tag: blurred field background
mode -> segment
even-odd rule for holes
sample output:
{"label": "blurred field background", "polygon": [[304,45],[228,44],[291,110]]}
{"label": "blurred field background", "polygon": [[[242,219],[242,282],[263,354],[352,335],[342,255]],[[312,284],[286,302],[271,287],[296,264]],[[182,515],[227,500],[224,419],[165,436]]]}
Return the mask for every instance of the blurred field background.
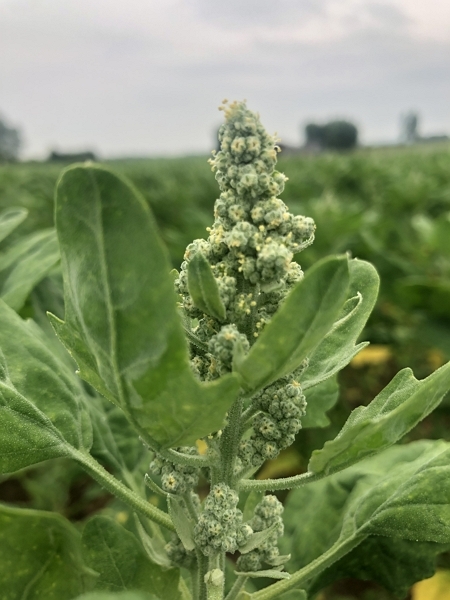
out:
{"label": "blurred field background", "polygon": [[[378,303],[362,337],[372,343],[341,373],[339,401],[328,413],[333,424],[300,432],[295,446],[262,468],[261,477],[293,474],[304,470],[311,451],[336,434],[352,409],[370,401],[402,367],[411,366],[418,378],[423,378],[450,358],[450,145],[442,143],[381,148],[362,148],[349,153],[281,154],[278,166],[289,178],[282,198],[294,213],[313,217],[317,225],[316,242],[296,258],[305,270],[321,257],[334,253],[350,252],[352,256],[371,261],[381,274],[381,288]],[[151,206],[175,268],[181,263],[185,246],[193,239],[204,236],[213,219],[212,211],[219,190],[204,156],[173,159],[149,159],[110,161],[109,165],[130,179]],[[76,522],[108,504],[109,497],[85,476],[76,465],[63,461],[53,461],[51,469],[38,466],[13,477],[0,480],[0,500],[46,510],[57,510]],[[29,217],[0,244],[0,261],[24,237],[53,225],[53,197],[55,184],[63,166],[50,163],[13,163],[0,165],[0,211],[10,207],[25,207]],[[21,309],[21,315],[45,322],[44,310],[49,309],[63,317],[61,292],[58,269],[54,269],[32,292]],[[405,441],[426,437],[450,439],[450,401],[444,400],[441,406],[412,432]],[[387,600],[392,597],[370,583],[344,585],[320,595],[321,600],[355,598]],[[430,583],[413,591],[413,600],[444,599],[445,595],[435,595]],[[0,286],[8,274],[0,271]]]}

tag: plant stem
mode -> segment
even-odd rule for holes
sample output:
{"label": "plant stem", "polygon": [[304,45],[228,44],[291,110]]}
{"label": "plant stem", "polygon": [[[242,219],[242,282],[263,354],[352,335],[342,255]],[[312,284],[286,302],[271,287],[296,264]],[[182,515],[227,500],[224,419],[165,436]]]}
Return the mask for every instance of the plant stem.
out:
{"label": "plant stem", "polygon": [[194,600],[207,600],[207,591],[205,581],[205,576],[208,570],[208,560],[199,549],[196,550],[197,562],[197,596],[194,596]]}
{"label": "plant stem", "polygon": [[158,453],[165,458],[170,460],[175,463],[183,465],[196,467],[201,468],[210,466],[210,460],[206,456],[198,455],[190,455],[177,451],[173,449],[167,449],[163,450],[159,450]]}
{"label": "plant stem", "polygon": [[333,474],[334,473],[324,473],[324,472],[317,474],[310,472],[309,472],[298,475],[284,478],[274,479],[253,480],[245,479],[241,480],[238,485],[239,491],[269,491],[291,489],[302,487],[304,485],[315,482]]}
{"label": "plant stem", "polygon": [[240,422],[243,405],[243,400],[240,396],[235,402],[229,411],[227,424],[223,432],[220,445],[221,467],[220,480],[228,485],[232,484],[233,478],[234,464],[239,444],[241,433]]}
{"label": "plant stem", "polygon": [[287,580],[280,581],[255,593],[250,596],[251,600],[272,600],[278,598],[282,594],[290,589],[299,587],[344,556],[363,541],[368,536],[364,534],[358,534],[342,542],[337,542],[326,552],[302,569],[296,572]]}
{"label": "plant stem", "polygon": [[174,532],[176,531],[171,519],[168,514],[162,511],[148,502],[126,486],[107,471],[88,453],[72,449],[71,454],[72,458],[78,461],[81,465],[99,484],[138,512],[144,515],[153,521],[161,525]]}
{"label": "plant stem", "polygon": [[241,575],[239,576],[238,576],[229,592],[226,597],[225,600],[235,600],[237,597],[239,593],[244,586],[248,578],[245,576]]}
{"label": "plant stem", "polygon": [[219,581],[214,582],[212,579],[209,579],[206,584],[207,592],[207,596],[208,600],[223,600],[224,594],[224,572],[221,563],[222,553],[221,553],[209,558],[208,571],[208,575],[211,575],[214,571],[218,572],[220,576]]}

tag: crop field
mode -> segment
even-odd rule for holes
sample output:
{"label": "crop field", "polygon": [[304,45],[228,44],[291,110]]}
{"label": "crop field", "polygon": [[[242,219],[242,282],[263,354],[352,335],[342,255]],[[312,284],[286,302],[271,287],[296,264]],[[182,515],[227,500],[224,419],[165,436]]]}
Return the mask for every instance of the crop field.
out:
{"label": "crop field", "polygon": [[[352,409],[367,403],[405,366],[411,366],[417,378],[424,378],[450,359],[450,144],[423,145],[409,147],[362,149],[348,154],[280,155],[278,169],[289,177],[282,199],[293,213],[312,217],[317,225],[315,242],[301,254],[301,266],[305,271],[320,258],[333,254],[346,253],[373,263],[381,276],[381,288],[378,302],[361,339],[372,342],[342,371],[339,402],[331,409],[333,425],[324,420],[322,427],[302,430],[294,446],[263,466],[260,477],[286,476],[304,471],[310,452],[336,435]],[[207,236],[206,229],[212,223],[214,202],[218,195],[218,187],[205,157],[118,160],[107,163],[132,181],[151,207],[174,268],[179,268],[185,248],[193,239]],[[37,252],[36,239],[52,235],[54,187],[63,167],[59,164],[45,163],[0,164],[0,212],[12,207],[26,208],[29,214],[12,233],[0,241],[0,298],[9,293],[8,280],[15,266],[14,257]],[[109,504],[110,497],[84,475],[79,466],[57,458],[51,468],[33,467],[11,477],[0,478],[0,500],[38,509],[59,511],[75,523],[107,505],[112,514],[119,515],[124,507],[117,501]],[[22,316],[34,318],[46,327],[45,309],[63,317],[62,292],[59,269],[56,264],[39,280],[35,273],[36,285],[18,295],[17,308]],[[405,438],[406,442],[424,437],[450,440],[450,400],[447,396],[440,406]],[[365,598],[389,599],[376,589],[364,589]],[[354,598],[345,587],[331,597]],[[58,485],[49,487],[56,478]]]}

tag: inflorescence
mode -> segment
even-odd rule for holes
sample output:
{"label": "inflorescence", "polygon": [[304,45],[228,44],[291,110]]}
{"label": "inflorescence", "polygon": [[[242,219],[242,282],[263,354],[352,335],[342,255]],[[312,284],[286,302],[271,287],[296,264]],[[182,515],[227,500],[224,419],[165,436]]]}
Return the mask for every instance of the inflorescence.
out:
{"label": "inflorescence", "polygon": [[[276,138],[265,131],[257,114],[250,111],[244,102],[223,103],[225,122],[219,130],[220,150],[209,160],[222,193],[215,203],[214,220],[207,239],[196,239],[187,247],[180,272],[174,281],[190,338],[191,366],[195,375],[202,381],[211,381],[232,371],[236,353],[245,354],[264,329],[294,285],[303,278],[303,272],[292,257],[313,242],[315,226],[313,220],[303,216],[293,216],[279,196],[282,192],[287,178],[275,169],[279,149]],[[274,495],[265,496],[256,508],[253,518],[248,523],[243,523],[243,513],[237,508],[238,494],[224,482],[212,486],[193,528],[194,544],[204,555],[212,557],[221,552],[233,553],[243,547],[243,552],[237,563],[238,570],[245,572],[281,566],[287,557],[280,557],[277,545],[278,537],[283,534],[282,505]],[[281,450],[291,445],[301,427],[301,418],[305,413],[306,403],[299,381],[301,373],[307,366],[306,360],[297,371],[274,382],[251,397],[234,465],[235,477],[256,469],[267,459],[274,459]],[[196,305],[189,291],[189,263],[197,253],[201,253],[209,263],[225,313],[224,318],[206,313]],[[168,493],[195,496],[200,509],[199,497],[192,492],[198,481],[200,470],[194,467],[174,464],[156,454],[149,471],[161,476],[162,489]],[[187,552],[177,537],[165,546],[172,563],[188,567],[193,559],[192,552]],[[270,529],[260,546],[244,553],[246,543],[253,534]],[[221,432],[212,432],[207,441],[210,454],[220,441]],[[197,453],[196,448],[179,448],[185,454]]]}

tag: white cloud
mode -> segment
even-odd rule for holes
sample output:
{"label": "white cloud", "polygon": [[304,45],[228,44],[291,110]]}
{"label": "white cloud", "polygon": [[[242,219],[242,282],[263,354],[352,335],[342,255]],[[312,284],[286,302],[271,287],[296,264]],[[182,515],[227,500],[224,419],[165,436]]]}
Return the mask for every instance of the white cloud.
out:
{"label": "white cloud", "polygon": [[363,126],[367,139],[387,138],[396,135],[398,114],[407,108],[419,109],[426,118],[423,128],[450,129],[448,106],[450,95],[450,3],[446,0],[280,0],[131,0],[125,2],[117,0],[1,0],[0,7],[0,109],[14,122],[22,121],[31,153],[42,152],[54,145],[65,147],[96,146],[106,154],[202,151],[212,145],[211,133],[219,119],[215,108],[223,96],[249,99],[251,106],[260,111],[266,123],[288,141],[298,141],[298,123],[309,117],[322,118],[337,114],[357,119]]}

